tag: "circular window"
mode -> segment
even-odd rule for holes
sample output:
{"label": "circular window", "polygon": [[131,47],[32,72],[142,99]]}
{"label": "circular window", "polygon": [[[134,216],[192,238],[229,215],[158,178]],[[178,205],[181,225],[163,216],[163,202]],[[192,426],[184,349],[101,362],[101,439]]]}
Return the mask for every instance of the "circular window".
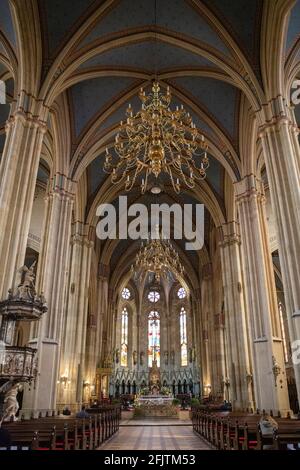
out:
{"label": "circular window", "polygon": [[159,292],[155,291],[150,291],[148,295],[148,297],[149,301],[155,303],[160,299],[160,295]]}
{"label": "circular window", "polygon": [[177,293],[179,299],[184,299],[186,296],[186,292],[184,288],[183,287],[179,288],[179,289]]}
{"label": "circular window", "polygon": [[122,291],[122,295],[121,293],[123,299],[127,300],[130,299],[131,296],[130,291],[128,288],[124,288]]}

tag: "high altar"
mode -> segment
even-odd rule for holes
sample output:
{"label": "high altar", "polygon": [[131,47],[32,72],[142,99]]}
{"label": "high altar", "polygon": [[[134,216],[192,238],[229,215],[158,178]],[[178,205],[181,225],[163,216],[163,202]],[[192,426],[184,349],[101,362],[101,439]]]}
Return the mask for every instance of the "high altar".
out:
{"label": "high altar", "polygon": [[142,395],[138,397],[135,403],[135,417],[161,417],[178,418],[178,411],[177,407],[173,405],[173,397],[170,395],[163,395],[160,393],[161,389],[160,375],[160,371],[157,365],[157,361],[153,360],[152,366],[149,372],[149,377],[150,393],[147,395]]}

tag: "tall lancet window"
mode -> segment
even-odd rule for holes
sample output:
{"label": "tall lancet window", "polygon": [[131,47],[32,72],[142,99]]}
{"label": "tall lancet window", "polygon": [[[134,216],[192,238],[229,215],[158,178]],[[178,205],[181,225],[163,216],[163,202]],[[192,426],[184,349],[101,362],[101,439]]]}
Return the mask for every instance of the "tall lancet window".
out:
{"label": "tall lancet window", "polygon": [[122,311],[121,325],[121,366],[126,367],[127,367],[128,349],[128,312],[125,306]]}
{"label": "tall lancet window", "polygon": [[160,367],[160,314],[156,311],[151,311],[148,317],[148,366],[151,367],[154,360],[158,361],[157,362],[157,366]]}
{"label": "tall lancet window", "polygon": [[181,366],[187,366],[188,364],[187,351],[187,335],[186,316],[186,312],[184,308],[182,306],[180,313],[180,335],[181,355]]}

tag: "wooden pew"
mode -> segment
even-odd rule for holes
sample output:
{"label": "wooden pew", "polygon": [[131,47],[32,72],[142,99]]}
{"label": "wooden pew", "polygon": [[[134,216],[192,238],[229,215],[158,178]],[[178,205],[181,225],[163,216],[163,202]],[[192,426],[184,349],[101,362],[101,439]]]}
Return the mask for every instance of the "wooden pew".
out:
{"label": "wooden pew", "polygon": [[118,431],[121,414],[119,406],[106,406],[102,408],[100,413],[93,414],[87,419],[77,419],[73,416],[52,416],[35,419],[4,423],[11,435],[13,444],[18,447],[24,446],[32,449],[59,450],[82,449],[82,450],[98,448],[104,441]]}

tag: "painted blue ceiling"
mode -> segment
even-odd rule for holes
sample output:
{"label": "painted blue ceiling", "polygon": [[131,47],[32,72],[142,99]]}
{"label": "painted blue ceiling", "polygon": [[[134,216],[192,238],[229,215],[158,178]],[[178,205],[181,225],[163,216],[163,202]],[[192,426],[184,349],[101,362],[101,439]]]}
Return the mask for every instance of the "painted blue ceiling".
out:
{"label": "painted blue ceiling", "polygon": [[143,43],[134,44],[110,50],[89,60],[80,66],[80,68],[109,65],[113,66],[130,67],[147,70],[149,73],[153,73],[156,68],[161,71],[174,67],[211,67],[218,68],[213,63],[206,59],[181,48],[160,42],[156,44],[152,41],[142,42]]}
{"label": "painted blue ceiling", "polygon": [[74,116],[75,132],[76,136],[78,136],[84,127],[94,115],[104,107],[118,94],[127,88],[134,81],[130,78],[114,77],[98,78],[78,83],[70,89],[70,94],[72,99]]}
{"label": "painted blue ceiling", "polygon": [[[7,69],[3,63],[1,61],[0,63],[0,75],[7,71]],[[1,44],[0,42],[0,46],[1,48]]]}
{"label": "painted blue ceiling", "polygon": [[40,5],[47,23],[47,37],[50,54],[58,47],[66,34],[67,34],[78,19],[93,3],[96,3],[95,0],[73,0],[69,1],[61,0],[39,0]]}
{"label": "painted blue ceiling", "polygon": [[189,93],[193,95],[199,104],[201,104],[213,115],[215,120],[226,130],[231,137],[234,137],[237,130],[235,126],[235,121],[236,101],[238,94],[238,90],[229,84],[211,78],[197,77],[185,77],[181,78],[172,79],[172,83],[178,84],[179,86],[187,89]]}
{"label": "painted blue ceiling", "polygon": [[8,104],[0,104],[0,128],[3,127],[8,118],[10,110],[10,105]]}
{"label": "painted blue ceiling", "polygon": [[103,170],[103,166],[104,160],[103,155],[101,155],[92,161],[88,168],[88,198],[95,193],[95,192],[100,185],[105,179],[107,177],[107,173],[106,175]]}
{"label": "painted blue ceiling", "polygon": [[223,184],[224,182],[224,170],[220,163],[214,158],[210,155],[209,158],[209,165],[210,165],[207,171],[207,180],[209,183],[221,198],[223,199],[224,195],[224,188]]}
{"label": "painted blue ceiling", "polygon": [[215,11],[219,18],[229,25],[231,32],[234,32],[242,43],[242,45],[252,57],[255,51],[256,41],[255,34],[256,27],[260,20],[260,8],[262,4],[261,0],[204,0],[208,7]]}
{"label": "painted blue ceiling", "polygon": [[298,126],[300,129],[300,104],[299,104],[295,106],[295,115]]}
{"label": "painted blue ceiling", "polygon": [[286,51],[288,52],[291,47],[292,47],[294,43],[300,36],[300,0],[297,0],[296,4],[295,5],[291,11],[290,16],[288,29],[286,43]]}
{"label": "painted blue ceiling", "polygon": [[4,131],[2,132],[4,133],[0,133],[0,160],[1,162],[1,158],[3,151],[5,143],[6,135]]}
{"label": "painted blue ceiling", "polygon": [[47,183],[49,178],[49,174],[48,171],[46,171],[44,167],[40,165],[38,169],[38,173],[37,178],[38,180],[46,184]]}
{"label": "painted blue ceiling", "polygon": [[[172,0],[172,2],[166,1],[157,1],[157,25],[163,27],[170,29],[178,33],[182,33],[193,37],[214,47],[224,54],[229,55],[229,51],[217,34],[189,4],[183,0]],[[87,36],[80,45],[84,45],[107,34],[130,28],[145,26],[154,24],[154,0],[121,0],[117,7],[104,17]]]}
{"label": "painted blue ceiling", "polygon": [[0,28],[14,47],[16,45],[16,41],[14,29],[8,0],[1,0],[1,4],[0,23]]}

